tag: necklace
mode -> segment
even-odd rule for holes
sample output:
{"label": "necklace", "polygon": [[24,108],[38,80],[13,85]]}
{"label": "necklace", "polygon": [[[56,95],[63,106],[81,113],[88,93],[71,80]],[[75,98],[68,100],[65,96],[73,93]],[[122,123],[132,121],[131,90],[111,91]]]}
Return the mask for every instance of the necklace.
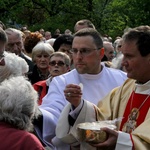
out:
{"label": "necklace", "polygon": [[[136,115],[137,113],[142,107],[148,99],[150,96],[150,92],[148,95],[142,103],[137,110]],[[131,112],[133,101],[133,99],[135,92],[133,92],[131,101],[130,110]]]}
{"label": "necklace", "polygon": [[146,102],[150,96],[150,92],[148,95],[143,101],[141,105],[137,108],[132,108],[133,100],[134,100],[134,96],[135,92],[132,93],[132,94],[130,106],[130,113],[129,113],[127,121],[124,123],[122,130],[123,131],[127,133],[131,133],[133,130],[134,132],[134,130],[137,126],[137,119],[139,115],[139,111],[143,106]]}

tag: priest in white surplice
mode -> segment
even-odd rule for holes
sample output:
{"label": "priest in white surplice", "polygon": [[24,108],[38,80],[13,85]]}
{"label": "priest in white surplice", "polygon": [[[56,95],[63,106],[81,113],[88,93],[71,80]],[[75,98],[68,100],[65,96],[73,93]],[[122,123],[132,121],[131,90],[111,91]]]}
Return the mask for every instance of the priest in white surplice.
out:
{"label": "priest in white surplice", "polygon": [[[56,129],[56,134],[57,138],[66,143],[70,145],[72,149],[89,150],[87,149],[96,150],[104,150],[108,149],[113,150],[150,150],[150,132],[149,128],[150,122],[150,26],[141,26],[133,29],[124,34],[123,39],[122,52],[124,56],[122,64],[125,68],[127,72],[127,76],[133,79],[127,79],[123,85],[114,89],[104,98],[99,102],[98,107],[83,98],[81,89],[79,86],[71,84],[67,85],[64,91],[67,99],[70,103],[66,106],[61,115]],[[117,130],[113,130],[106,128],[101,129],[108,133],[108,138],[105,142],[96,144],[94,145],[86,143],[78,142],[76,126],[79,123],[86,122],[90,122],[98,120],[112,120],[119,117],[123,117],[122,121],[117,123]],[[72,118],[72,120],[68,119],[68,115]],[[95,95],[91,93],[94,97]]]}
{"label": "priest in white surplice", "polygon": [[[122,71],[109,68],[105,67],[105,65],[101,64],[101,60],[104,55],[103,43],[100,35],[97,31],[93,29],[87,28],[88,29],[83,29],[77,32],[74,36],[72,47],[72,50],[71,50],[74,63],[75,69],[67,73],[60,76],[55,77],[50,84],[48,94],[44,97],[42,105],[40,107],[43,117],[43,124],[41,132],[43,132],[38,134],[45,145],[51,144],[51,140],[55,135],[55,129],[60,115],[63,109],[66,105],[68,103],[65,97],[64,92],[66,85],[70,84],[74,84],[79,85],[79,83],[82,83],[84,87],[83,92],[83,98],[87,99],[95,104],[98,104],[98,101],[104,97],[109,92],[114,88],[123,84],[123,83],[127,78],[126,73],[122,72]],[[63,131],[63,126],[62,129]]]}

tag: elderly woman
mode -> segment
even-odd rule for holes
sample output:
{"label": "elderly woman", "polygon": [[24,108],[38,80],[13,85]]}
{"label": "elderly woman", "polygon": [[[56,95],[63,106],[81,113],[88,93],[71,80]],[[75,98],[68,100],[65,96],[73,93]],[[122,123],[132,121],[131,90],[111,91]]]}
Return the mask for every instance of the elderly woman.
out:
{"label": "elderly woman", "polygon": [[[25,60],[18,56],[12,53],[10,53],[4,52],[2,60],[3,62],[0,66],[0,120],[0,135],[4,135],[0,137],[0,142],[4,144],[0,144],[0,149],[7,149],[12,150],[16,149],[27,150],[25,149],[31,150],[35,149],[36,150],[43,150],[43,148],[40,143],[35,136],[27,132],[32,130],[32,125],[31,120],[33,116],[36,111],[34,111],[33,108],[36,110],[37,104],[37,95],[35,91],[33,89],[30,83],[26,81],[23,77],[28,71],[29,68]],[[3,141],[7,141],[7,145],[5,142]]]}
{"label": "elderly woman", "polygon": [[70,71],[70,62],[71,64],[70,57],[68,55],[62,52],[53,52],[55,53],[51,54],[50,59],[50,76],[47,80],[36,82],[38,83],[33,84],[34,89],[38,92],[39,96],[38,104],[41,105],[43,97],[46,95],[49,87],[50,82],[52,81],[53,77],[66,73],[69,71]]}
{"label": "elderly woman", "polygon": [[19,76],[17,77],[11,77],[7,80],[4,80],[0,85],[0,137],[0,149],[2,150],[7,149],[12,150],[16,149],[17,150],[44,150],[43,146],[34,134],[30,133],[33,129],[32,120],[33,116],[35,116],[38,114],[37,111],[37,99],[38,95],[37,94],[33,88],[30,82],[26,80],[23,76]]}
{"label": "elderly woman", "polygon": [[32,84],[36,83],[36,82],[44,80],[48,78],[50,74],[49,69],[50,56],[54,51],[54,50],[50,44],[41,42],[42,43],[39,43],[33,48],[32,53],[32,61],[34,62],[34,66],[33,71],[32,73],[28,75],[28,77]]}
{"label": "elderly woman", "polygon": [[8,77],[16,76],[20,76],[24,75],[28,72],[29,66],[28,66],[26,61],[22,58],[13,53],[4,52],[3,57],[4,58],[0,58],[2,59],[0,60],[4,62],[0,64],[0,83],[6,79],[10,78]]}

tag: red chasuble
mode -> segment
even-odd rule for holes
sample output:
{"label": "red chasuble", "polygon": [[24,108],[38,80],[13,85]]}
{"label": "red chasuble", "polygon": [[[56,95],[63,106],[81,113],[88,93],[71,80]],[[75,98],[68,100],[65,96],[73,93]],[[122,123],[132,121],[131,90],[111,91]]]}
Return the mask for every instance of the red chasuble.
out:
{"label": "red chasuble", "polygon": [[150,96],[146,94],[147,95],[143,94],[140,94],[133,92],[130,97],[128,102],[124,113],[122,122],[120,127],[120,131],[127,132],[125,133],[130,133],[144,121],[147,113],[150,107]]}

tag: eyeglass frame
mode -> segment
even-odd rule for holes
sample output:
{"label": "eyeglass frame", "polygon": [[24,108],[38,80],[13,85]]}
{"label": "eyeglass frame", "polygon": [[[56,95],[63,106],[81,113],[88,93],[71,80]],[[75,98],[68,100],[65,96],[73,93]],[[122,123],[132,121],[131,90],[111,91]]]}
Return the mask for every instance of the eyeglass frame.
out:
{"label": "eyeglass frame", "polygon": [[[94,49],[86,48],[82,48],[79,50],[73,48],[69,51],[71,51],[71,53],[75,55],[76,55],[79,51],[82,56],[87,56],[91,53],[96,50],[101,50],[101,48],[95,48],[97,49],[92,48]],[[74,50],[78,50],[76,52],[72,51]],[[85,53],[84,51],[85,49]]]}
{"label": "eyeglass frame", "polygon": [[57,61],[54,60],[50,62],[49,65],[52,66],[56,66],[57,63],[57,66],[63,67],[64,65],[68,65],[66,64],[62,61],[55,62]]}

